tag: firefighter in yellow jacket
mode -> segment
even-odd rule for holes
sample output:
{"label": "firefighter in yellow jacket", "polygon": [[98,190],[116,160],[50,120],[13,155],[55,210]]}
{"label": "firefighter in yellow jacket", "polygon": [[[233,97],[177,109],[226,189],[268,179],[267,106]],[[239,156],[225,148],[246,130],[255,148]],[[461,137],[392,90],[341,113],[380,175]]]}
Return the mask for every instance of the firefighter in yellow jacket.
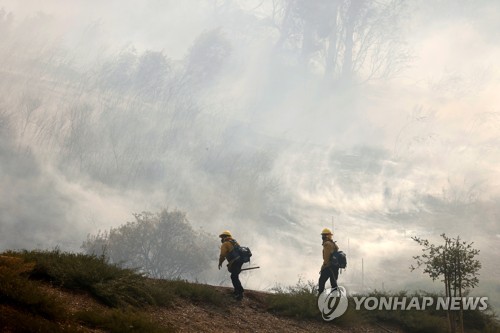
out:
{"label": "firefighter in yellow jacket", "polygon": [[324,291],[326,282],[329,278],[331,285],[332,289],[337,288],[337,281],[339,272],[339,268],[334,266],[331,260],[331,254],[339,250],[337,244],[332,240],[333,234],[329,228],[324,228],[321,233],[323,244],[322,242],[323,248],[322,256],[323,258],[323,263],[321,267],[320,274],[318,290],[319,294],[320,294]]}
{"label": "firefighter in yellow jacket", "polygon": [[227,230],[222,232],[219,236],[221,240],[222,245],[220,250],[219,265],[218,264],[219,271],[222,266],[222,264],[226,259],[228,262],[227,267],[229,272],[231,273],[231,279],[234,289],[233,294],[235,299],[239,300],[243,299],[243,294],[244,290],[240,281],[239,276],[243,262],[240,258],[239,255],[232,252],[235,245],[239,245],[232,237],[231,233]]}

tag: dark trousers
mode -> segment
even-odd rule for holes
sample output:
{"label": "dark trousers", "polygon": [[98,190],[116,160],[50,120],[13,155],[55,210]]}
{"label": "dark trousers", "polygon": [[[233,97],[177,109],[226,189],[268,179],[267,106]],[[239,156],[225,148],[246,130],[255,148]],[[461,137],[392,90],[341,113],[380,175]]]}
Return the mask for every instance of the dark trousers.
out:
{"label": "dark trousers", "polygon": [[329,266],[321,270],[319,281],[318,292],[320,294],[324,291],[327,280],[330,279],[331,289],[337,288],[337,282],[339,271],[339,269],[331,266]]}
{"label": "dark trousers", "polygon": [[234,288],[234,292],[237,294],[242,294],[244,290],[241,283],[239,279],[239,275],[241,271],[241,268],[243,264],[243,262],[237,260],[231,264],[229,270],[231,273],[230,277]]}

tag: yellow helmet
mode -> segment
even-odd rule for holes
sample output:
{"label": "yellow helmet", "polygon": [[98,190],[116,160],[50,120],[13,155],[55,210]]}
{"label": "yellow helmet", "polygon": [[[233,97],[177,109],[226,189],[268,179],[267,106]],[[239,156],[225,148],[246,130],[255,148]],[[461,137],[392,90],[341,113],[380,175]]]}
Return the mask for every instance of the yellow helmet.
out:
{"label": "yellow helmet", "polygon": [[227,237],[232,237],[231,232],[227,230],[223,231],[219,236],[220,238]]}
{"label": "yellow helmet", "polygon": [[321,233],[321,235],[332,235],[332,231],[328,228],[324,228]]}

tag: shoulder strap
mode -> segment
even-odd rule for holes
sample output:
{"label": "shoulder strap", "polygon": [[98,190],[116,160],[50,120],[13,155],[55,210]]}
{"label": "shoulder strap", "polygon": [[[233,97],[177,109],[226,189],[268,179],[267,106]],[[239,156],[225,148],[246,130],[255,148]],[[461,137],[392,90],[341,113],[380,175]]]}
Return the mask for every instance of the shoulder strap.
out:
{"label": "shoulder strap", "polygon": [[233,262],[232,261],[237,259],[240,255],[239,250],[239,246],[236,240],[232,239],[229,240],[233,247],[229,252],[227,258],[229,262]]}
{"label": "shoulder strap", "polygon": [[240,246],[239,245],[235,239],[232,239],[228,241],[233,245],[233,249],[236,247]]}

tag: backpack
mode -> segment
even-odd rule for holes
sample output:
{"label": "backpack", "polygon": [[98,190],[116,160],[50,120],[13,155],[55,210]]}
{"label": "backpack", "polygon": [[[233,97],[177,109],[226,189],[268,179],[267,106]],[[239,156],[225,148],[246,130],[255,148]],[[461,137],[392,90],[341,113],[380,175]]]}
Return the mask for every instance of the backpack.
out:
{"label": "backpack", "polygon": [[336,251],[331,254],[330,260],[332,264],[335,268],[338,268],[345,269],[347,265],[347,261],[346,254],[342,251]]}
{"label": "backpack", "polygon": [[228,261],[232,261],[233,260],[238,259],[244,263],[250,262],[250,258],[252,255],[251,250],[247,247],[241,246],[236,242],[237,241],[233,239],[229,241],[233,244],[233,249],[227,256]]}

